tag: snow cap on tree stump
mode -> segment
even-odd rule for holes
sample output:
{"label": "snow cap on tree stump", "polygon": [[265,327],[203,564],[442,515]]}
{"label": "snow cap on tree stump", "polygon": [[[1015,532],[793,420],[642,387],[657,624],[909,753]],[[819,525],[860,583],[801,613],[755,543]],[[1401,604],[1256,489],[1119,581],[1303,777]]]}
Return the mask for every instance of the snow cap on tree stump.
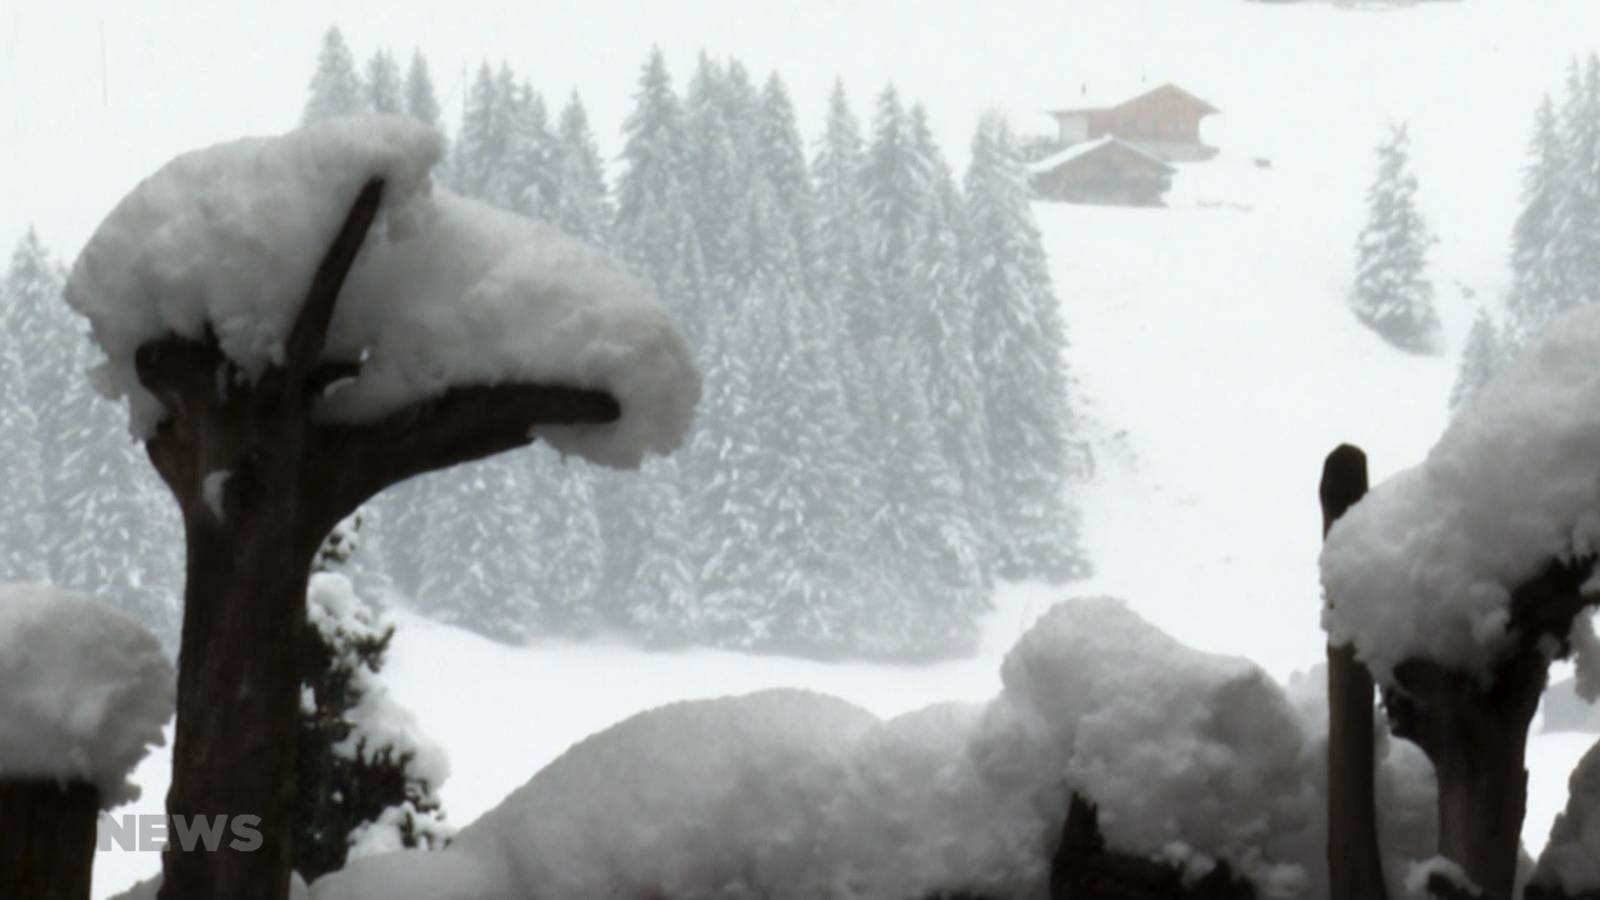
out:
{"label": "snow cap on tree stump", "polygon": [[158,640],[146,627],[125,614],[85,597],[42,584],[0,584],[0,780],[51,780],[94,784],[106,809],[138,797],[138,789],[126,778],[150,747],[164,744],[162,729],[174,711],[175,673]]}
{"label": "snow cap on tree stump", "polygon": [[[1600,338],[1600,307],[1586,306],[1559,318],[1455,417],[1423,463],[1381,483],[1332,527],[1321,556],[1321,574],[1326,597],[1323,624],[1335,644],[1351,644],[1379,681],[1392,686],[1395,668],[1407,660],[1423,660],[1485,677],[1514,645],[1512,594],[1556,561],[1584,561],[1600,550]],[[1591,627],[1586,616],[1578,615],[1572,643],[1581,656],[1597,644],[1581,631]]]}
{"label": "snow cap on tree stump", "polygon": [[621,419],[604,425],[542,426],[537,434],[565,452],[617,467],[636,467],[646,453],[668,453],[682,442],[700,394],[700,378],[684,341],[648,289],[598,252],[541,223],[499,211],[433,186],[429,173],[442,156],[442,137],[428,126],[399,116],[356,116],[318,122],[277,137],[241,139],[182,155],[142,182],[104,221],[77,261],[66,289],[67,302],[88,318],[108,361],[94,375],[106,396],[129,398],[132,432],[147,438],[166,413],[135,375],[135,353],[140,346],[172,334],[198,341],[213,332],[223,353],[250,379],[284,358],[285,342],[322,255],[363,185],[375,178],[384,181],[383,205],[341,291],[323,360],[361,364],[359,375],[326,391],[312,412],[325,423],[366,423],[456,387],[526,382],[606,391],[621,403]]}

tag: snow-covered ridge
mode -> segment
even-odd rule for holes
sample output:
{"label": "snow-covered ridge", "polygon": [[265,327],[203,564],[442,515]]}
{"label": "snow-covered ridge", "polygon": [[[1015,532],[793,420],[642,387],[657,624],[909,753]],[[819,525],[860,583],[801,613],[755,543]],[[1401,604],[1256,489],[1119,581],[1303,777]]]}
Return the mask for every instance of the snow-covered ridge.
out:
{"label": "snow-covered ridge", "polygon": [[[1397,665],[1409,658],[1427,659],[1446,666],[1485,674],[1507,645],[1511,592],[1555,559],[1597,552],[1600,548],[1600,373],[1594,362],[1600,343],[1600,307],[1583,307],[1556,321],[1452,422],[1423,463],[1380,484],[1333,527],[1322,555],[1322,579],[1328,600],[1323,622],[1334,641],[1351,643],[1380,679],[1388,679]],[[1578,641],[1580,651],[1595,642]]]}
{"label": "snow-covered ridge", "polygon": [[90,319],[95,338],[108,357],[97,383],[111,397],[129,397],[132,431],[148,436],[163,415],[159,404],[138,382],[132,361],[137,347],[171,332],[194,340],[213,330],[223,351],[251,379],[278,360],[312,274],[362,186],[373,177],[385,179],[384,204],[342,291],[325,351],[331,359],[364,360],[362,375],[324,398],[317,414],[338,422],[366,422],[455,386],[527,382],[609,390],[621,402],[624,417],[611,425],[549,429],[545,436],[559,448],[609,465],[636,466],[645,452],[668,453],[682,441],[700,393],[699,375],[680,334],[644,286],[597,252],[551,228],[436,189],[428,176],[443,150],[436,131],[401,116],[359,116],[318,123],[276,137],[242,139],[182,155],[142,182],[105,220],[77,261],[65,290],[69,304]]}
{"label": "snow-covered ridge", "polygon": [[0,778],[50,779],[94,783],[106,809],[139,797],[139,790],[127,777],[151,747],[164,744],[162,727],[173,715],[176,685],[174,671],[155,635],[129,616],[79,595],[41,584],[0,585]]}

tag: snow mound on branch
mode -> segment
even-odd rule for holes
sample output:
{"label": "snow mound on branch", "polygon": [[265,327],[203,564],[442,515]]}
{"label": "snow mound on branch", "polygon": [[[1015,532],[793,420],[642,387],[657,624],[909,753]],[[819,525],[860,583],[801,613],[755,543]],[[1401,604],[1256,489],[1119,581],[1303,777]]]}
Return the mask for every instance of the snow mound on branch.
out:
{"label": "snow mound on branch", "polygon": [[1391,682],[1394,668],[1406,659],[1419,658],[1484,675],[1507,646],[1510,592],[1539,573],[1553,559],[1600,550],[1600,371],[1594,360],[1600,344],[1600,308],[1590,306],[1561,317],[1452,421],[1423,464],[1398,474],[1377,487],[1333,526],[1321,557],[1322,581],[1327,599],[1323,623],[1333,642],[1351,644],[1380,680]]}
{"label": "snow mound on branch", "polygon": [[[523,900],[527,898],[764,896],[781,900],[819,896],[914,897],[952,890],[999,896],[1041,896],[1071,789],[1099,804],[1108,843],[1117,851],[1174,860],[1200,872],[1222,859],[1254,881],[1262,897],[1315,896],[1326,880],[1321,729],[1312,688],[1303,688],[1300,714],[1280,687],[1249,662],[1203,654],[1174,641],[1115,600],[1094,599],[1064,602],[1042,618],[1005,659],[1003,692],[987,704],[942,704],[882,722],[852,705],[821,695],[785,690],[666,706],[631,718],[576,745],[438,853],[394,853],[362,859],[316,884],[315,900],[401,900],[439,896]],[[1381,749],[1380,798],[1388,838],[1408,851],[1391,857],[1395,872],[1432,851],[1433,796],[1410,781],[1431,781],[1399,741]]]}
{"label": "snow mound on branch", "polygon": [[1549,841],[1530,880],[1530,885],[1561,888],[1565,896],[1578,896],[1600,890],[1600,743],[1585,754],[1570,776],[1568,805],[1565,811],[1557,816],[1551,830]]}
{"label": "snow mound on branch", "polygon": [[175,674],[155,635],[131,617],[84,597],[44,585],[0,584],[0,776],[88,782],[97,786],[103,807],[110,808],[138,797],[138,789],[126,778],[150,747],[163,744],[162,726],[174,714]]}
{"label": "snow mound on branch", "polygon": [[68,303],[87,317],[108,360],[96,382],[109,397],[128,397],[134,434],[147,437],[164,415],[160,405],[139,383],[133,367],[136,348],[169,333],[200,340],[210,328],[224,352],[251,379],[283,359],[285,341],[315,270],[364,184],[376,177],[385,181],[383,206],[341,293],[325,352],[333,360],[364,360],[362,375],[326,396],[315,412],[327,421],[364,423],[459,386],[535,383],[608,390],[622,403],[623,417],[611,425],[543,429],[541,434],[560,449],[608,465],[635,467],[646,452],[668,453],[682,441],[700,393],[700,380],[683,339],[647,289],[602,255],[552,228],[434,188],[428,174],[443,152],[440,134],[412,120],[393,116],[360,116],[319,122],[277,137],[244,139],[181,155],[141,183],[104,221],[75,264],[66,292]]}

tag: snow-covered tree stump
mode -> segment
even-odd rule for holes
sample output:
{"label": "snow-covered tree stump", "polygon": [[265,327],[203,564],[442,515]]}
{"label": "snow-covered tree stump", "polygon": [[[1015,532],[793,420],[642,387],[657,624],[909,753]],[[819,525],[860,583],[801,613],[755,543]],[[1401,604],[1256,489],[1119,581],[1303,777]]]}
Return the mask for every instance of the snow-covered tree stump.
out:
{"label": "snow-covered tree stump", "polygon": [[1504,900],[1513,896],[1527,792],[1525,753],[1529,727],[1547,683],[1551,657],[1568,653],[1567,641],[1577,615],[1597,600],[1579,590],[1590,577],[1594,557],[1552,562],[1540,576],[1513,592],[1508,630],[1514,637],[1513,647],[1494,668],[1487,683],[1474,674],[1420,659],[1406,661],[1395,669],[1395,684],[1383,690],[1392,732],[1419,745],[1434,764],[1439,784],[1440,855],[1456,863],[1487,896]]}
{"label": "snow-covered tree stump", "polygon": [[[1328,857],[1331,900],[1383,900],[1387,897],[1378,838],[1375,795],[1374,720],[1375,686],[1371,675],[1356,657],[1354,647],[1329,643],[1327,647],[1329,725],[1328,748]],[[1368,480],[1365,454],[1358,448],[1344,443],[1327,456],[1319,488],[1324,536],[1337,520],[1367,492]]]}
{"label": "snow-covered tree stump", "polygon": [[97,822],[101,804],[99,791],[94,785],[82,782],[59,783],[52,779],[0,779],[0,822],[4,822],[8,833],[0,843],[0,885],[6,886],[7,895],[35,900],[87,900],[91,895],[91,878],[97,838]]}
{"label": "snow-covered tree stump", "polygon": [[647,452],[667,453],[680,444],[699,394],[699,379],[682,338],[644,288],[598,254],[549,229],[434,189],[427,174],[442,152],[439,134],[409,119],[372,117],[334,120],[271,139],[224,144],[173,160],[120,204],[86,247],[68,284],[67,301],[89,318],[109,361],[97,382],[111,394],[129,396],[131,418],[152,463],[178,501],[185,527],[187,563],[170,815],[258,816],[259,846],[229,844],[209,853],[168,845],[161,900],[283,900],[290,887],[292,807],[308,579],[316,550],[335,525],[385,488],[408,478],[548,439],[566,451],[618,467],[635,467]]}
{"label": "snow-covered tree stump", "polygon": [[199,342],[173,337],[140,347],[136,361],[140,381],[171,413],[147,445],[150,459],[178,500],[184,518],[188,557],[170,815],[259,815],[263,845],[252,852],[165,853],[162,900],[283,898],[289,890],[294,764],[302,667],[296,647],[305,627],[305,595],[314,554],[332,528],[380,490],[405,478],[524,445],[536,425],[610,422],[621,414],[616,400],[603,392],[533,384],[462,388],[359,427],[312,425],[307,409],[326,386],[359,373],[359,363],[322,359],[339,292],[382,200],[383,182],[376,180],[364,187],[315,275],[287,342],[284,361],[251,383],[211,339]]}
{"label": "snow-covered tree stump", "polygon": [[162,743],[162,728],[172,715],[173,671],[156,637],[139,622],[96,601],[40,584],[0,585],[0,821],[7,831],[0,839],[0,897],[34,900],[85,900],[89,899],[100,811],[138,796],[126,778],[150,746]]}

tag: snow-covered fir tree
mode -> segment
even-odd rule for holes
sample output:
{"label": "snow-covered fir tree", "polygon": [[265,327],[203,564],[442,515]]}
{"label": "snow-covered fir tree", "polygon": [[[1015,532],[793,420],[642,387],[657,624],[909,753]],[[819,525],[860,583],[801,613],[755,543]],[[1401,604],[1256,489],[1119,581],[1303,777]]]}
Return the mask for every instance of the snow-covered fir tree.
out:
{"label": "snow-covered fir tree", "polygon": [[1523,181],[1522,206],[1513,230],[1511,261],[1513,280],[1509,301],[1510,317],[1508,337],[1516,344],[1538,332],[1568,301],[1560,287],[1549,250],[1555,226],[1555,210],[1562,191],[1562,155],[1558,122],[1553,102],[1547,94],[1538,109]]}
{"label": "snow-covered fir tree", "polygon": [[1557,306],[1551,313],[1600,300],[1600,58],[1592,55],[1581,67],[1574,61],[1568,81],[1568,95],[1564,103],[1560,124],[1561,167],[1549,241],[1546,245]]}
{"label": "snow-covered fir tree", "polygon": [[1418,212],[1416,201],[1418,186],[1409,164],[1409,138],[1405,125],[1394,126],[1378,149],[1378,174],[1368,194],[1368,220],[1357,242],[1356,275],[1349,302],[1358,319],[1396,347],[1415,353],[1436,353],[1442,341],[1441,325],[1434,307],[1434,290],[1427,271],[1427,254],[1435,240]]}
{"label": "snow-covered fir tree", "polygon": [[356,70],[354,58],[338,27],[330,27],[325,33],[319,53],[315,71],[309,83],[309,95],[302,114],[302,122],[308,122],[365,111],[369,103],[360,77]]}
{"label": "snow-covered fir tree", "polygon": [[405,101],[399,66],[391,52],[385,49],[374,53],[368,60],[364,83],[367,101],[366,108],[376,113],[395,114],[405,112]]}
{"label": "snow-covered fir tree", "polygon": [[533,517],[535,500],[528,493],[528,467],[522,454],[504,454],[499,457],[455,467],[430,483],[426,507],[425,542],[419,547],[421,578],[416,601],[420,610],[437,619],[490,634],[502,640],[521,642],[536,634],[542,611],[538,580],[538,530]]}
{"label": "snow-covered fir tree", "polygon": [[577,92],[573,90],[562,110],[557,130],[557,181],[560,199],[551,214],[552,221],[564,231],[593,245],[603,247],[609,245],[613,214],[603,162],[590,126],[586,110]]}
{"label": "snow-covered fir tree", "polygon": [[689,512],[680,485],[684,482],[675,458],[650,459],[638,472],[596,471],[593,491],[597,516],[603,535],[603,571],[600,594],[607,621],[648,644],[678,645],[695,642],[726,645],[716,639],[728,626],[702,603],[697,565],[704,552],[691,530]]}
{"label": "snow-covered fir tree", "polygon": [[609,614],[600,592],[603,569],[602,545],[593,494],[592,468],[580,463],[566,463],[549,447],[536,446],[517,456],[526,473],[526,486],[522,501],[530,543],[511,549],[530,557],[531,581],[519,587],[537,599],[537,619],[532,623],[536,634],[586,636],[607,628]]}
{"label": "snow-covered fir tree", "polygon": [[542,95],[525,82],[512,88],[508,113],[509,143],[506,162],[507,167],[503,201],[506,208],[530,217],[550,220],[559,204],[560,190],[556,138],[550,127],[548,111]]}
{"label": "snow-covered fir tree", "polygon": [[60,289],[59,273],[55,271],[36,233],[30,229],[14,248],[0,293],[0,476],[7,488],[0,492],[0,582],[46,581],[49,574],[49,560],[41,538],[46,532],[47,512],[44,493],[45,452],[36,402],[40,399],[31,372],[41,299]]}
{"label": "snow-covered fir tree", "polygon": [[379,676],[395,631],[340,572],[358,547],[359,518],[338,526],[321,547],[307,598],[307,615],[301,655],[305,668],[297,751],[297,790],[293,807],[292,853],[294,869],[309,881],[343,867],[348,857],[406,847],[441,848],[451,836],[437,792],[448,772],[442,750],[422,736],[413,719],[388,696]]}
{"label": "snow-covered fir tree", "polygon": [[682,105],[673,87],[662,53],[654,48],[640,74],[634,109],[624,123],[623,167],[616,184],[616,217],[613,232],[613,247],[639,276],[653,285],[692,346],[697,346],[705,331],[701,323],[705,311],[690,303],[681,289],[693,266],[704,264],[687,202],[686,173],[686,141]]}
{"label": "snow-covered fir tree", "polygon": [[405,94],[405,112],[412,117],[436,128],[443,126],[440,117],[441,110],[430,68],[425,56],[420,50],[414,51],[407,73],[404,90]]}
{"label": "snow-covered fir tree", "polygon": [[1493,377],[1505,360],[1507,353],[1501,333],[1486,310],[1480,309],[1469,332],[1456,377],[1449,398],[1449,410],[1454,413],[1464,408]]}
{"label": "snow-covered fir tree", "polygon": [[508,67],[502,67],[498,75],[486,62],[481,64],[470,89],[451,165],[452,187],[460,193],[503,206],[510,201],[508,166],[512,150],[512,106],[514,101],[515,79]]}
{"label": "snow-covered fir tree", "polygon": [[85,372],[99,359],[85,333],[61,297],[64,274],[31,232],[16,248],[4,284],[5,352],[20,377],[7,390],[7,405],[21,401],[23,412],[13,407],[0,415],[34,429],[33,438],[15,435],[8,440],[49,457],[6,459],[8,493],[23,510],[21,522],[33,531],[19,545],[8,540],[6,554],[32,558],[24,572],[93,595],[142,620],[169,642],[176,638],[180,616],[183,538],[177,510],[129,435],[115,406],[94,393]]}
{"label": "snow-covered fir tree", "polygon": [[995,526],[992,562],[999,577],[1058,581],[1083,576],[1088,564],[1079,546],[1076,514],[1070,502],[1071,483],[1083,463],[1072,444],[1073,415],[1066,364],[1067,336],[1037,225],[1032,216],[1025,171],[1015,139],[1003,119],[990,114],[978,126],[964,185],[969,240],[967,278],[975,309],[973,328],[976,364],[983,395],[983,414],[978,429],[987,442]]}

